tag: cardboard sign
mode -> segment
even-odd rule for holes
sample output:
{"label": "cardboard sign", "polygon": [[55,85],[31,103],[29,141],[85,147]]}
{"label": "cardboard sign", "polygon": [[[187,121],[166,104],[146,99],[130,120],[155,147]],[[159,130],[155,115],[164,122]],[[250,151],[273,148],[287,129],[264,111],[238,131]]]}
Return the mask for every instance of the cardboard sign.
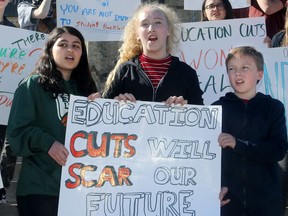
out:
{"label": "cardboard sign", "polygon": [[121,103],[115,100],[101,99],[89,102],[86,98],[73,96],[70,99],[65,146],[70,152],[67,162],[62,171],[61,187],[58,216],[75,215],[111,215],[115,216],[174,215],[192,215],[205,216],[209,215],[220,216],[220,204],[219,202],[221,150],[218,144],[218,136],[221,131],[222,110],[220,106],[195,106],[189,105],[168,107],[162,103],[143,102],[129,103]]}

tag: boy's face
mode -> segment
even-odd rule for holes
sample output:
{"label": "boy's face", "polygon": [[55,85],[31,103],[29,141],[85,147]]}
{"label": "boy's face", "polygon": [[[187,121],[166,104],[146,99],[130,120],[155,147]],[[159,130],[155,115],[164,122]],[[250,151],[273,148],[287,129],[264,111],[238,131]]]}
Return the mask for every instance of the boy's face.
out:
{"label": "boy's face", "polygon": [[236,55],[238,56],[234,56],[228,63],[227,66],[227,70],[229,78],[230,84],[234,90],[234,92],[239,98],[249,100],[255,96],[256,94],[256,89],[257,81],[261,79],[263,75],[263,71],[259,71],[255,62],[254,58],[249,56],[242,56]]}

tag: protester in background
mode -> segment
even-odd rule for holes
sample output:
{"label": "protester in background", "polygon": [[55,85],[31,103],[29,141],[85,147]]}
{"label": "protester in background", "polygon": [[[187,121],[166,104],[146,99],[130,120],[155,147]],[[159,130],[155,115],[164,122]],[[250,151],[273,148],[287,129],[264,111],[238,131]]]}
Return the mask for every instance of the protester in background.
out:
{"label": "protester in background", "polygon": [[17,205],[20,216],[57,216],[59,196],[60,184],[61,167],[65,165],[68,155],[68,151],[64,146],[67,117],[69,98],[70,94],[85,96],[89,96],[93,98],[100,97],[100,94],[96,93],[97,89],[89,69],[87,53],[84,39],[80,32],[72,27],[66,26],[55,28],[50,34],[43,53],[33,74],[21,83],[15,93],[13,102],[8,122],[7,134],[11,149],[18,156],[23,158],[17,189]]}
{"label": "protester in background", "polygon": [[150,3],[142,4],[134,14],[127,24],[124,30],[123,43],[119,50],[120,54],[119,59],[113,71],[109,74],[104,91],[104,97],[111,98],[115,98],[119,100],[128,100],[133,101],[137,100],[148,101],[166,102],[167,105],[176,104],[203,104],[202,94],[197,75],[195,70],[185,63],[179,60],[178,57],[173,56],[169,53],[177,46],[176,26],[180,23],[175,12],[164,4]]}
{"label": "protester in background", "polygon": [[56,26],[56,0],[33,0],[32,3],[25,1],[19,3],[17,8],[18,16],[18,20],[20,27],[20,28],[37,31],[45,33],[48,33],[52,31]]}
{"label": "protester in background", "polygon": [[222,105],[222,132],[219,136],[218,142],[222,148],[221,182],[222,186],[226,188],[226,196],[223,198],[231,201],[221,207],[221,216],[240,216],[245,215],[278,216],[282,216],[281,201],[281,192],[280,175],[278,162],[284,158],[288,147],[287,138],[287,132],[284,105],[279,101],[269,96],[256,91],[256,86],[263,76],[263,72],[264,60],[262,54],[252,47],[238,47],[232,49],[228,55],[226,61],[226,66],[230,84],[235,92],[227,93],[212,105]]}
{"label": "protester in background", "polygon": [[6,7],[10,1],[11,0],[1,0],[0,3],[0,25],[10,26],[12,27],[16,27],[13,23],[8,20],[4,13],[6,8]]}
{"label": "protester in background", "polygon": [[232,7],[230,2],[228,1],[230,0],[204,0],[202,5],[201,16],[201,21],[223,20],[226,19],[234,19]]}
{"label": "protester in background", "polygon": [[286,0],[251,0],[251,5],[249,9],[249,17],[259,17],[264,16],[265,18],[266,23],[267,35],[270,39],[271,40],[276,33],[280,31],[284,28],[285,7],[285,4]]}
{"label": "protester in background", "polygon": [[249,16],[249,7],[247,7],[243,8],[233,9],[234,18],[248,18]]}
{"label": "protester in background", "polygon": [[286,2],[286,9],[287,7],[286,11],[285,24],[284,29],[273,36],[272,41],[272,47],[287,47],[288,45],[288,0]]}
{"label": "protester in background", "polygon": [[[204,0],[202,7],[201,20],[204,21],[223,20],[229,19],[233,19],[234,17],[233,13],[234,13],[231,5],[229,0]],[[266,36],[263,41],[263,43],[265,43],[269,48],[271,45],[271,40],[270,38]]]}
{"label": "protester in background", "polygon": [[[12,27],[16,27],[13,23],[8,20],[4,13],[6,8],[6,7],[10,1],[11,0],[1,0],[0,3],[0,25],[3,25]],[[7,126],[5,125],[0,125],[0,154],[4,147],[4,143],[6,131]],[[0,204],[5,204],[6,202],[6,191],[4,187],[3,187],[1,188],[0,189]],[[1,175],[2,175],[2,170],[0,166]],[[0,176],[0,181],[2,181],[2,177]],[[1,158],[1,154],[0,155],[0,160]],[[0,184],[1,186],[2,184],[2,183]]]}

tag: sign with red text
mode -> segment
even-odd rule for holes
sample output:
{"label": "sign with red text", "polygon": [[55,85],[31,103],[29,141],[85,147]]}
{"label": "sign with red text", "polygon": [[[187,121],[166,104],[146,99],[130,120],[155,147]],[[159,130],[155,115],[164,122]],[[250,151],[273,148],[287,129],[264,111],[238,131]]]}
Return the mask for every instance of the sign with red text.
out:
{"label": "sign with red text", "polygon": [[263,42],[266,36],[266,27],[264,17],[258,17],[256,18],[251,18],[215,21],[203,22],[183,23],[182,27],[179,31],[180,51],[174,55],[179,56],[181,60],[188,64],[197,71],[201,88],[204,92],[204,103],[208,105],[217,100],[228,91],[233,91],[229,84],[228,76],[227,76],[225,64],[226,57],[231,48],[239,46],[253,46],[257,49],[258,48],[264,49],[267,45]]}
{"label": "sign with red text", "polygon": [[89,101],[83,97],[71,96],[68,117],[65,146],[69,151],[69,156],[66,165],[62,169],[61,186],[58,216],[77,216],[81,215],[92,216],[96,215],[131,216],[167,215],[195,216],[220,215],[220,201],[219,203],[221,150],[218,144],[218,136],[221,131],[222,110],[220,106],[197,106],[189,105],[168,107],[163,103],[147,102],[125,103],[114,100],[100,99]]}
{"label": "sign with red text", "polygon": [[[202,10],[202,8],[203,0],[184,0],[184,9],[187,10]],[[249,7],[251,4],[251,0],[229,0],[231,4],[233,9],[237,9]]]}
{"label": "sign with red text", "polygon": [[75,27],[82,33],[87,41],[120,41],[123,30],[127,22],[130,17],[135,11],[137,7],[141,4],[141,0],[121,0],[121,2],[118,0],[68,0],[57,0],[57,26],[62,26],[67,25]]}
{"label": "sign with red text", "polygon": [[208,105],[217,100],[227,92],[233,90],[230,85],[226,70],[225,61],[228,54],[231,48],[239,46],[252,46],[262,53],[264,57],[264,76],[257,86],[258,91],[268,94],[282,102],[286,109],[286,116],[288,116],[288,49],[287,47],[275,48],[267,48],[263,42],[266,35],[266,25],[263,17],[253,18],[213,21],[205,22],[184,23],[182,28],[179,32],[180,50],[177,54],[181,60],[189,64],[192,68],[196,69],[199,79],[201,88],[204,92],[204,103]]}
{"label": "sign with red text", "polygon": [[13,99],[14,93],[20,82],[32,72],[39,57],[42,52],[47,35],[39,32],[32,31],[10,27],[0,25],[1,36],[0,45],[0,114],[0,124],[6,125],[7,123],[9,114]]}

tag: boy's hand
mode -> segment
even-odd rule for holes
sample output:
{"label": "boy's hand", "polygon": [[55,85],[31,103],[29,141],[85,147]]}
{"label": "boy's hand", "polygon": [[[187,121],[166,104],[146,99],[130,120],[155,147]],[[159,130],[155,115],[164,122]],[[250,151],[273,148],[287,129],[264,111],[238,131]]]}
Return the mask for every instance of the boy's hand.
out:
{"label": "boy's hand", "polygon": [[219,196],[221,207],[229,203],[230,201],[230,199],[228,199],[224,200],[225,195],[228,193],[228,188],[226,187],[221,187],[221,190]]}
{"label": "boy's hand", "polygon": [[225,133],[221,133],[218,138],[219,145],[223,148],[229,147],[233,149],[234,149],[236,145],[236,141],[235,137],[232,136],[232,135]]}

